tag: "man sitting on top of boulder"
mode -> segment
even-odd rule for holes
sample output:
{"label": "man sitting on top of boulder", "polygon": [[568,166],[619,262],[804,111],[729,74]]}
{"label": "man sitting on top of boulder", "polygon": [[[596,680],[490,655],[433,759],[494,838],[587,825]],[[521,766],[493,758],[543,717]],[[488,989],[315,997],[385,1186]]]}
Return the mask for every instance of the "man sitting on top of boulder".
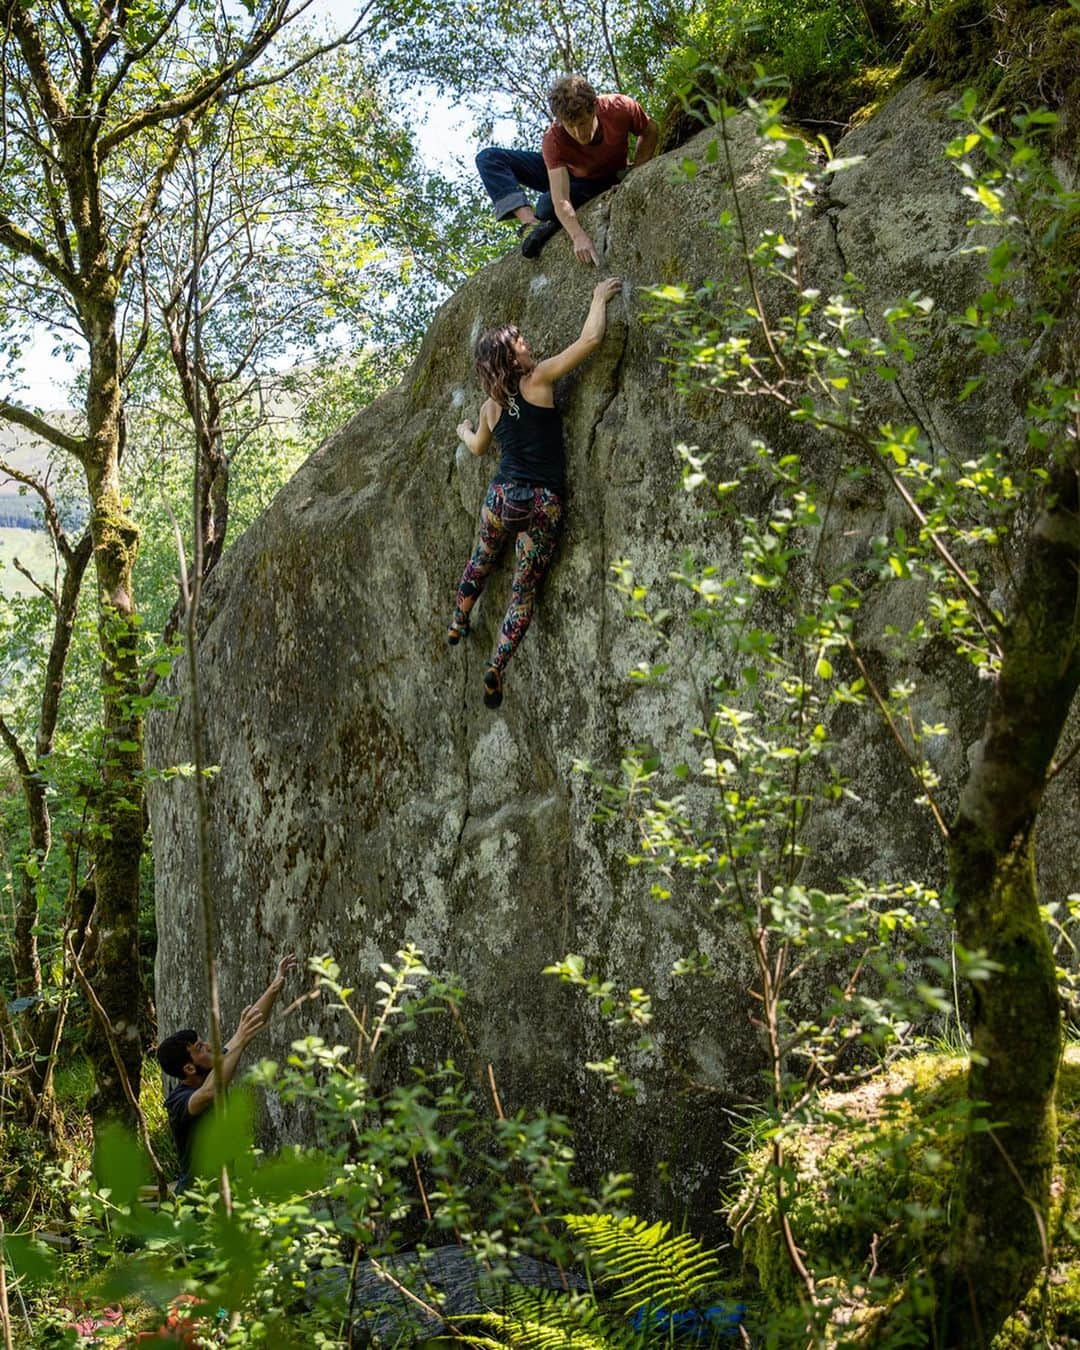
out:
{"label": "man sitting on top of boulder", "polygon": [[[659,127],[633,98],[619,94],[598,96],[590,84],[578,75],[561,78],[549,92],[549,105],[555,121],[543,137],[541,153],[492,147],[480,151],[475,162],[499,220],[515,217],[524,236],[521,250],[526,257],[537,258],[545,242],[561,228],[567,229],[576,256],[583,262],[599,263],[595,247],[578,220],[575,209],[616,183],[627,169],[629,135],[637,137],[633,168],[651,158],[656,148]],[[522,189],[527,187],[541,192],[534,211]]]}

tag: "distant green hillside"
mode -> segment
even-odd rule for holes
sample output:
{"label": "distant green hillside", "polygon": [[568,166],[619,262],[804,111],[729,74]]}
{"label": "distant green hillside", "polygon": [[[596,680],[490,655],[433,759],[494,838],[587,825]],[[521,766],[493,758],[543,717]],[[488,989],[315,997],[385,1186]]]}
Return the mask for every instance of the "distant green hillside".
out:
{"label": "distant green hillside", "polygon": [[44,530],[33,530],[0,526],[0,595],[6,596],[34,594],[34,589],[26,578],[12,566],[12,559],[17,556],[21,563],[44,581],[52,582],[53,556],[49,536]]}
{"label": "distant green hillside", "polygon": [[20,493],[9,488],[5,490],[0,488],[0,528],[35,529],[40,528],[40,521],[35,517],[34,510],[36,499]]}

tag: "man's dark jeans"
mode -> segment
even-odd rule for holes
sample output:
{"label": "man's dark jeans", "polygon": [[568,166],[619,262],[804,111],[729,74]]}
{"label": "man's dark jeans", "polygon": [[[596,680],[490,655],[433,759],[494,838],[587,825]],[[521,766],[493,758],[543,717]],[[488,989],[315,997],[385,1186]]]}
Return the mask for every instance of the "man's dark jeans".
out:
{"label": "man's dark jeans", "polygon": [[[476,158],[476,165],[485,187],[492,199],[496,218],[501,220],[513,215],[516,208],[530,204],[522,188],[535,189],[539,194],[534,209],[539,220],[555,220],[554,206],[548,188],[548,171],[541,153],[491,147],[480,151]],[[583,179],[570,176],[570,203],[576,208],[614,185],[617,178]]]}

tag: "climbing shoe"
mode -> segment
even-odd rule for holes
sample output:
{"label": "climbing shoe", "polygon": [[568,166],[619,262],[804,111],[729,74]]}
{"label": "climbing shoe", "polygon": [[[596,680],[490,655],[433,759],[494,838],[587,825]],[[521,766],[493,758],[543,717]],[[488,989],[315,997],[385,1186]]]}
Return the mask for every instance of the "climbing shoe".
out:
{"label": "climbing shoe", "polygon": [[485,706],[495,709],[500,706],[503,698],[501,673],[496,667],[488,667],[483,677],[483,686],[484,690],[483,699]]}
{"label": "climbing shoe", "polygon": [[455,646],[460,642],[462,638],[468,637],[470,632],[470,627],[467,619],[459,619],[455,617],[449,626],[447,632],[447,643],[451,646]]}
{"label": "climbing shoe", "polygon": [[538,256],[546,242],[562,228],[558,220],[540,221],[525,237],[520,250],[524,256],[531,259]]}

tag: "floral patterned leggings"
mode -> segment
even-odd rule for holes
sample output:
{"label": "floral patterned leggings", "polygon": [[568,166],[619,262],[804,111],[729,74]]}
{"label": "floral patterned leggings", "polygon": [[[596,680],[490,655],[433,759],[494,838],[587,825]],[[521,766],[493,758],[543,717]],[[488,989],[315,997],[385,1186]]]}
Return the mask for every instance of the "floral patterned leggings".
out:
{"label": "floral patterned leggings", "polygon": [[551,562],[562,526],[564,507],[562,498],[550,489],[539,487],[524,490],[516,485],[496,480],[490,486],[480,513],[480,533],[476,548],[464,571],[456,599],[454,623],[467,629],[469,612],[482,592],[488,577],[510,538],[516,535],[514,569],[510,602],[505,615],[492,665],[501,673],[529,628],[538,589]]}

